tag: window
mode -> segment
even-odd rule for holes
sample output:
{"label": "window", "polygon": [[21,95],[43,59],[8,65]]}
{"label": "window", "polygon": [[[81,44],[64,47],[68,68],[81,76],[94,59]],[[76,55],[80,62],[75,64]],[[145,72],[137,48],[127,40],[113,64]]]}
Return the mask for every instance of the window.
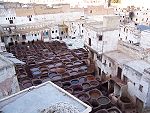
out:
{"label": "window", "polygon": [[6,19],[7,21],[7,18]]}
{"label": "window", "polygon": [[139,88],[139,89],[142,93],[143,90],[143,87],[144,86],[140,85]]}
{"label": "window", "polygon": [[63,31],[61,31],[61,35],[63,35]]}
{"label": "window", "polygon": [[37,34],[34,35],[37,36]]}
{"label": "window", "polygon": [[25,40],[26,40],[26,35],[22,35],[22,39]]}
{"label": "window", "polygon": [[126,39],[127,41],[127,37],[126,35]]}
{"label": "window", "polygon": [[54,33],[54,31],[51,32]]}
{"label": "window", "polygon": [[83,34],[83,29],[82,32]]}
{"label": "window", "polygon": [[102,62],[102,55],[97,55],[97,59]]}
{"label": "window", "polygon": [[138,21],[138,19],[135,20]]}
{"label": "window", "polygon": [[123,17],[124,19],[124,16]]}
{"label": "window", "polygon": [[100,35],[99,37],[99,41],[102,41],[102,37],[104,36]]}
{"label": "window", "polygon": [[120,38],[120,33],[119,36]]}
{"label": "window", "polygon": [[124,31],[125,33],[125,29],[124,27]]}
{"label": "window", "polygon": [[109,67],[111,67],[111,63],[109,63]]}
{"label": "window", "polygon": [[55,32],[57,33],[57,29]]}
{"label": "window", "polygon": [[92,13],[92,10],[90,10],[90,13]]}
{"label": "window", "polygon": [[138,16],[138,13],[137,14]]}
{"label": "window", "polygon": [[89,46],[91,46],[91,38],[89,38]]}
{"label": "window", "polygon": [[14,18],[15,20],[15,17]]}
{"label": "window", "polygon": [[13,20],[9,20],[10,24],[13,24]]}
{"label": "window", "polygon": [[31,21],[31,18],[29,18],[29,21]]}
{"label": "window", "polygon": [[84,26],[82,23],[82,28]]}

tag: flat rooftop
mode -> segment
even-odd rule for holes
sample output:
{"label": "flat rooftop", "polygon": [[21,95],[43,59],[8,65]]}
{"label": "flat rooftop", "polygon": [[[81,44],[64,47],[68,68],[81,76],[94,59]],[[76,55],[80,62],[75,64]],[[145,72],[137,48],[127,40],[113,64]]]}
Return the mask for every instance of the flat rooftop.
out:
{"label": "flat rooftop", "polygon": [[126,63],[127,62],[129,62],[135,59],[131,57],[126,54],[125,54],[122,52],[118,50],[114,50],[116,51],[107,52],[103,54],[113,60],[119,64],[123,64],[122,65]]}
{"label": "flat rooftop", "polygon": [[0,101],[0,105],[1,111],[3,111],[5,113],[37,113],[42,110],[48,108],[52,105],[63,102],[67,103],[70,105],[75,107],[81,113],[87,113],[91,111],[91,107],[85,104],[81,101],[70,94],[56,85],[51,82],[47,82],[38,86],[34,86],[30,88],[20,92],[7,98]]}
{"label": "flat rooftop", "polygon": [[146,69],[150,68],[150,64],[145,61],[141,60],[134,60],[132,61],[131,61],[125,64],[126,66],[130,67],[135,70],[139,72],[139,73],[143,73],[145,69]]}

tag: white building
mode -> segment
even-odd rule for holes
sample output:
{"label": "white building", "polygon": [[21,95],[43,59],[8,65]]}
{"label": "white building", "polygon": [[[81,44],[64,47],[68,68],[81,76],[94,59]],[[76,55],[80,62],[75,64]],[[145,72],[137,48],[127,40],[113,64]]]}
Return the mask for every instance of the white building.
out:
{"label": "white building", "polygon": [[96,53],[100,54],[106,52],[117,49],[118,38],[119,30],[118,31],[119,27],[119,17],[117,16],[104,16],[103,18],[103,22],[99,22],[95,21],[91,22],[92,21],[88,22],[88,20],[85,24],[85,30],[84,34],[85,40],[85,46],[86,46],[91,50],[96,51]]}
{"label": "white building", "polygon": [[150,104],[149,102],[150,98],[149,94],[150,96],[150,89],[149,91],[150,87],[149,78],[150,74],[149,72],[150,64],[142,60],[134,60],[132,61],[127,63],[126,62],[122,73],[123,79],[123,81],[127,83],[128,88],[127,89],[129,95],[128,96],[132,99],[133,99],[134,104],[136,104],[138,112],[141,113],[146,113],[144,112],[149,113],[150,109]]}

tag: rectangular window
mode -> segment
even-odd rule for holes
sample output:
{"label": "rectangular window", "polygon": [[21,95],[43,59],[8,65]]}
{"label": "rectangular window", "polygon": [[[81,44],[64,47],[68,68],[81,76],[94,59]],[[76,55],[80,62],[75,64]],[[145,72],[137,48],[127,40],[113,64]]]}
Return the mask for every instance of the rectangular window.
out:
{"label": "rectangular window", "polygon": [[63,35],[63,31],[61,31],[61,35]]}
{"label": "rectangular window", "polygon": [[91,46],[91,38],[89,38],[89,46]]}
{"label": "rectangular window", "polygon": [[25,40],[26,40],[26,35],[22,35],[22,39]]}
{"label": "rectangular window", "polygon": [[142,93],[143,91],[143,86],[141,85],[140,84],[139,89]]}
{"label": "rectangular window", "polygon": [[31,18],[29,18],[29,21],[31,21]]}
{"label": "rectangular window", "polygon": [[54,31],[51,32],[54,33]]}
{"label": "rectangular window", "polygon": [[111,67],[111,63],[109,63],[109,67]]}
{"label": "rectangular window", "polygon": [[99,41],[102,41],[102,37],[104,36],[100,35],[99,37]]}
{"label": "rectangular window", "polygon": [[9,20],[10,24],[13,24],[13,20]]}

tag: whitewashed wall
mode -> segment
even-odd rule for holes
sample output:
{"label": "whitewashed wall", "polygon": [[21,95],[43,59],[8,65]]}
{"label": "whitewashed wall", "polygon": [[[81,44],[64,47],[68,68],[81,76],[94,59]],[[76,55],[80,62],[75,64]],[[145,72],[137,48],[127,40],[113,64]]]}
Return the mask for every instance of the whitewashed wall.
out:
{"label": "whitewashed wall", "polygon": [[[106,52],[110,51],[115,50],[117,49],[118,37],[119,37],[118,34],[119,34],[118,30],[106,31],[103,32],[103,38],[102,41],[99,41],[98,37],[97,36],[97,32],[94,31],[89,29],[90,28],[86,28],[85,35],[84,34],[85,39],[85,43],[88,44],[89,44],[89,38],[91,38],[91,48],[92,48],[98,52],[99,53]],[[101,34],[102,34],[102,33],[98,33]]]}

